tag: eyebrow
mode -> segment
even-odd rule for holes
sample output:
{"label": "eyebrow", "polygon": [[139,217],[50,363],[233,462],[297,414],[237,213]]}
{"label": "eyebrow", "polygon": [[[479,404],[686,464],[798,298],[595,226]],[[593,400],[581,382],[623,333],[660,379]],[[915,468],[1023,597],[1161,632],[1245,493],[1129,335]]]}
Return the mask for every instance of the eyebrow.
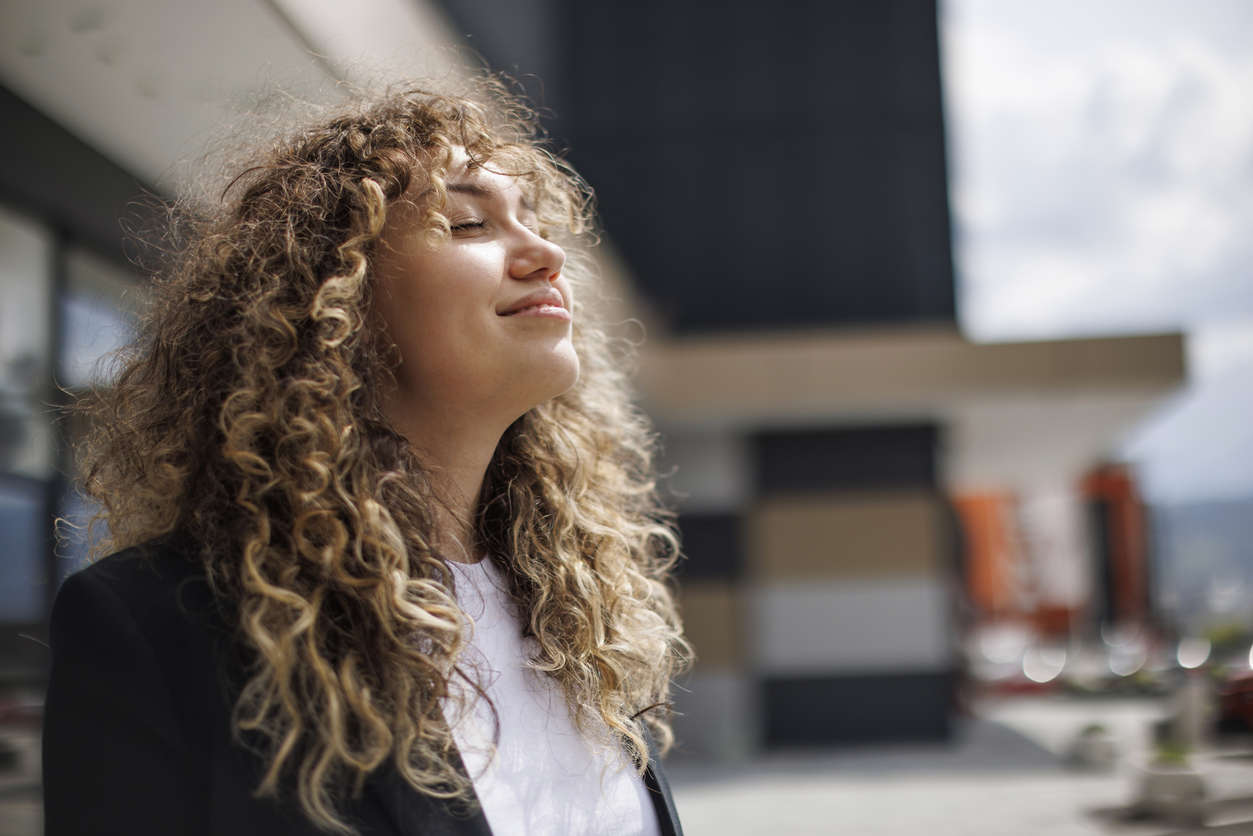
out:
{"label": "eyebrow", "polygon": [[499,196],[499,190],[486,187],[475,183],[463,182],[454,182],[446,185],[447,191],[452,192],[464,193],[483,198],[493,198]]}
{"label": "eyebrow", "polygon": [[[498,199],[501,195],[500,190],[482,185],[477,183],[460,181],[446,184],[447,192],[461,193],[484,199]],[[534,207],[525,194],[520,195],[520,207],[528,211],[535,211]]]}

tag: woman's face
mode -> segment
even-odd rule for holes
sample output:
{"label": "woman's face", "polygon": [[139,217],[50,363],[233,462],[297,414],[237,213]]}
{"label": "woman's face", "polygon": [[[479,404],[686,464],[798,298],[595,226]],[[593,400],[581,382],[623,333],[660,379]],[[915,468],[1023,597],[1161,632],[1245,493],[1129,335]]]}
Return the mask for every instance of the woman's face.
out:
{"label": "woman's face", "polygon": [[[448,203],[444,210],[451,227],[451,236],[432,247],[419,221],[419,212],[411,202],[398,203],[390,209],[374,263],[378,284],[374,305],[401,354],[401,366],[396,372],[401,409],[419,410],[438,420],[513,420],[536,405],[564,392],[578,380],[579,361],[572,342],[571,289],[562,274],[564,250],[537,234],[537,219],[514,178],[479,166],[468,170],[463,152],[455,157],[447,178]],[[427,416],[408,415],[410,421]]]}

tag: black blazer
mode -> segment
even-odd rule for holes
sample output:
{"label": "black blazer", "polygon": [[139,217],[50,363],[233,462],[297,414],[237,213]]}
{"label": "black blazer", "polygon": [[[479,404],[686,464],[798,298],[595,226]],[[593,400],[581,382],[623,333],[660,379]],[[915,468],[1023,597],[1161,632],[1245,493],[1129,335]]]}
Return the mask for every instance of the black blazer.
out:
{"label": "black blazer", "polygon": [[[231,641],[222,615],[197,563],[172,546],[155,544],[114,554],[71,576],[58,593],[51,620],[52,666],[45,710],[43,761],[46,836],[81,834],[236,836],[311,836],[321,833],[290,803],[252,797],[261,775],[260,759],[232,741],[227,688]],[[364,836],[450,836],[491,834],[488,824],[476,803],[468,813],[411,790],[389,764],[368,777],[362,796],[350,802],[346,813]],[[682,836],[679,821],[652,740],[648,738],[649,762],[645,778],[663,836]]]}

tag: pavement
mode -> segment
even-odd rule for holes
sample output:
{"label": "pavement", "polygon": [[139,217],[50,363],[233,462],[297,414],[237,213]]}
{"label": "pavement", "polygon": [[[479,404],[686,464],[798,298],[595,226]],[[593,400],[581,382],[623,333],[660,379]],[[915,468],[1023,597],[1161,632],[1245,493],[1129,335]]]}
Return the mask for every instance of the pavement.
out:
{"label": "pavement", "polygon": [[40,736],[38,730],[27,728],[5,728],[0,734],[6,749],[16,756],[15,768],[0,771],[0,836],[37,836],[43,832],[41,797],[39,786],[40,760]]}
{"label": "pavement", "polygon": [[[1206,827],[1190,829],[1170,822],[1132,819],[1128,809],[1135,795],[1139,767],[1149,760],[1151,722],[1166,715],[1165,701],[1142,699],[1083,699],[1032,696],[977,703],[971,717],[960,720],[952,744],[888,745],[773,754],[737,765],[694,763],[676,759],[667,769],[686,836],[736,836],[742,834],[855,834],[870,836],[933,834],[940,836],[1155,836],[1253,834],[1253,745],[1246,741],[1198,752],[1193,761],[1206,780],[1208,798]],[[1093,722],[1105,724],[1118,743],[1119,755],[1113,771],[1083,772],[1068,766],[1064,757],[1070,742],[1082,727]]]}
{"label": "pavement", "polygon": [[[810,834],[855,834],[859,836],[1183,836],[1253,836],[1253,738],[1208,748],[1193,757],[1206,781],[1209,800],[1206,827],[1190,829],[1166,822],[1128,819],[1127,810],[1135,793],[1138,767],[1149,759],[1151,722],[1166,715],[1165,701],[1146,699],[1083,699],[1031,696],[976,703],[972,717],[960,719],[952,744],[884,745],[773,754],[739,764],[709,764],[673,758],[666,766],[686,836],[806,836]],[[0,780],[0,836],[37,836],[42,830],[38,776],[38,736],[32,732],[15,741],[23,752],[23,769]],[[1111,772],[1083,772],[1067,767],[1064,756],[1070,742],[1084,725],[1096,722],[1106,726],[1119,744],[1118,762]]]}

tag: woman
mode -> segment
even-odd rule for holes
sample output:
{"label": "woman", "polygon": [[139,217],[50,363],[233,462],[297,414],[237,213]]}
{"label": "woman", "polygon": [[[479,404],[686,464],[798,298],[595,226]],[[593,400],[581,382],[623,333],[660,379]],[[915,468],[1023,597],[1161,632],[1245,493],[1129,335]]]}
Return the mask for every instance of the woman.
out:
{"label": "woman", "polygon": [[116,553],[72,577],[61,589],[52,617],[53,662],[44,728],[47,833],[674,833],[679,827],[655,755],[673,739],[664,710],[670,678],[687,654],[666,577],[677,548],[652,489],[649,428],[628,403],[620,362],[583,301],[586,271],[575,256],[590,234],[590,193],[569,167],[543,150],[528,112],[491,82],[469,98],[410,90],[369,104],[288,139],[238,177],[215,214],[200,221],[176,266],[156,285],[151,315],[112,388],[86,406],[96,429],[85,450],[85,492],[101,505]]}

